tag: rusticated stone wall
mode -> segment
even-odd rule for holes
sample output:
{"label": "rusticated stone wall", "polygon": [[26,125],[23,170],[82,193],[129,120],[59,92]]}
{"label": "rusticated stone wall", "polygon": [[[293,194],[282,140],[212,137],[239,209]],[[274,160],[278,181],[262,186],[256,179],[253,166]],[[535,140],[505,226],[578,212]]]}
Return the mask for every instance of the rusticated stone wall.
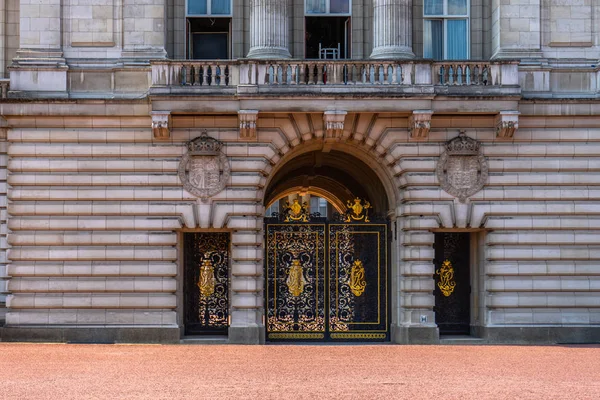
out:
{"label": "rusticated stone wall", "polygon": [[[153,141],[148,117],[110,117],[9,119],[14,127],[8,132],[8,244],[8,328],[58,327],[101,327],[178,329],[182,322],[181,264],[180,231],[222,229],[232,232],[231,324],[233,328],[261,330],[263,309],[262,240],[263,191],[274,168],[278,167],[287,154],[315,148],[324,135],[321,114],[293,113],[293,121],[288,114],[260,114],[257,141],[240,141],[236,116],[175,116],[171,140]],[[435,332],[434,296],[433,231],[440,229],[472,231],[472,325],[482,329],[551,327],[573,329],[600,325],[599,231],[600,197],[598,174],[600,163],[600,129],[593,118],[546,116],[531,104],[522,104],[520,127],[513,141],[497,139],[492,116],[434,116],[429,138],[417,141],[409,137],[406,114],[348,113],[341,143],[332,145],[338,150],[349,152],[387,173],[385,185],[393,185],[398,203],[392,213],[396,227],[393,255],[393,325],[398,329],[422,328]],[[176,173],[185,142],[199,135],[202,129],[225,143],[223,150],[230,160],[232,173],[227,188],[204,203],[183,190]],[[489,182],[464,205],[440,188],[434,171],[444,143],[458,134],[458,128],[479,141],[489,164]]]}

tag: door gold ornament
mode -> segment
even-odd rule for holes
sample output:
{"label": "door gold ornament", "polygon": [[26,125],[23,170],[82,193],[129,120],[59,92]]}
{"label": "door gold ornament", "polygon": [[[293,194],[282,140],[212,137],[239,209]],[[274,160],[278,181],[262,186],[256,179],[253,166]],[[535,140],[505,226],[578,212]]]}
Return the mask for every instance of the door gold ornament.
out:
{"label": "door gold ornament", "polygon": [[294,199],[292,204],[286,201],[284,212],[286,216],[285,222],[308,222],[308,204],[305,202],[301,204],[298,199]]}
{"label": "door gold ornament", "polygon": [[361,296],[364,292],[367,284],[365,278],[365,270],[362,261],[358,260],[355,260],[351,270],[350,281],[349,285],[351,290],[353,294],[357,297]]}
{"label": "door gold ornament", "polygon": [[214,272],[214,268],[210,258],[211,254],[205,252],[204,259],[200,268],[200,274],[199,279],[197,285],[200,291],[201,296],[205,298],[210,296],[214,294],[215,290],[216,281]]}
{"label": "door gold ornament", "polygon": [[368,210],[372,208],[369,202],[365,200],[363,205],[363,201],[359,198],[355,198],[353,204],[351,201],[347,201],[347,210],[345,222],[359,221],[370,222],[368,215]]}
{"label": "door gold ornament", "polygon": [[456,282],[454,280],[454,268],[449,260],[445,260],[442,264],[441,268],[437,269],[435,274],[440,276],[440,280],[437,284],[441,291],[444,296],[449,297],[453,293],[456,286]]}
{"label": "door gold ornament", "polygon": [[307,282],[304,277],[303,270],[299,260],[296,255],[293,260],[289,271],[288,276],[286,283],[291,294],[295,297],[299,297],[304,291],[304,287]]}

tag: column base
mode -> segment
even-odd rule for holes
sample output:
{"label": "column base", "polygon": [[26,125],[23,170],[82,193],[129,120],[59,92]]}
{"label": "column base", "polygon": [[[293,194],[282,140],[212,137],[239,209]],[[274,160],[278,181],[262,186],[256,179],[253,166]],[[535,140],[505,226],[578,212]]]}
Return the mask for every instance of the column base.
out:
{"label": "column base", "polygon": [[265,344],[265,330],[264,326],[251,326],[249,327],[229,327],[228,332],[228,343],[233,344],[244,344],[248,345],[257,344]]}
{"label": "column base", "polygon": [[402,59],[414,59],[416,55],[412,52],[412,48],[407,46],[381,46],[373,49],[373,50],[370,56],[371,59],[387,59],[391,60]]}
{"label": "column base", "polygon": [[391,325],[391,342],[398,344],[439,344],[439,329],[435,326],[403,326]]}
{"label": "column base", "polygon": [[490,60],[517,60],[538,59],[543,58],[543,53],[541,50],[529,49],[499,49],[495,51]]}
{"label": "column base", "polygon": [[7,342],[43,342],[74,343],[180,343],[180,328],[176,327],[8,327],[0,328],[0,341]]}
{"label": "column base", "polygon": [[252,47],[249,51],[247,58],[260,59],[287,59],[291,58],[291,54],[287,48],[277,47]]}

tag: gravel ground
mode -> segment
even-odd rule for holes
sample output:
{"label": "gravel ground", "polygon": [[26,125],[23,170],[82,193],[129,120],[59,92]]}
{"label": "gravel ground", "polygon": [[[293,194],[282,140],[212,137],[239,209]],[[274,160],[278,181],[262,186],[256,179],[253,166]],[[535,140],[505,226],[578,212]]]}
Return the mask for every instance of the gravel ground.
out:
{"label": "gravel ground", "polygon": [[600,399],[600,346],[348,346],[273,345],[269,346],[167,345],[82,345],[60,344],[16,344],[0,343],[0,399],[90,399],[94,398],[155,399],[322,399],[326,398],[371,399]]}

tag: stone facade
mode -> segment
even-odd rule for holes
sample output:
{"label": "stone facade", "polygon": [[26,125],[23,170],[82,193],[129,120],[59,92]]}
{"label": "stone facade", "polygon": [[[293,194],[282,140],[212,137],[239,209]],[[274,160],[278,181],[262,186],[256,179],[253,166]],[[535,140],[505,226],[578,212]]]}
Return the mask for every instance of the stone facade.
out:
{"label": "stone facade", "polygon": [[[185,0],[109,1],[8,0],[0,4],[0,67],[4,97],[0,98],[0,308],[6,298],[6,325],[0,329],[1,340],[178,342],[183,334],[183,234],[192,231],[231,232],[230,343],[264,342],[263,218],[276,175],[310,152],[345,153],[368,166],[384,188],[385,206],[392,228],[392,340],[397,343],[435,343],[440,340],[434,309],[434,233],[449,231],[471,232],[471,334],[491,342],[545,343],[597,341],[600,336],[600,190],[600,69],[599,5],[595,1],[521,0],[470,0],[470,61],[423,61],[423,2],[419,0],[352,0],[350,60],[304,61],[304,1],[291,1],[232,0],[230,60],[170,61],[186,58]],[[223,142],[222,152],[229,164],[222,190],[199,197],[185,189],[178,172],[188,142],[204,134]],[[488,176],[473,193],[456,197],[445,190],[438,167],[448,141],[461,135],[476,140]]]}

